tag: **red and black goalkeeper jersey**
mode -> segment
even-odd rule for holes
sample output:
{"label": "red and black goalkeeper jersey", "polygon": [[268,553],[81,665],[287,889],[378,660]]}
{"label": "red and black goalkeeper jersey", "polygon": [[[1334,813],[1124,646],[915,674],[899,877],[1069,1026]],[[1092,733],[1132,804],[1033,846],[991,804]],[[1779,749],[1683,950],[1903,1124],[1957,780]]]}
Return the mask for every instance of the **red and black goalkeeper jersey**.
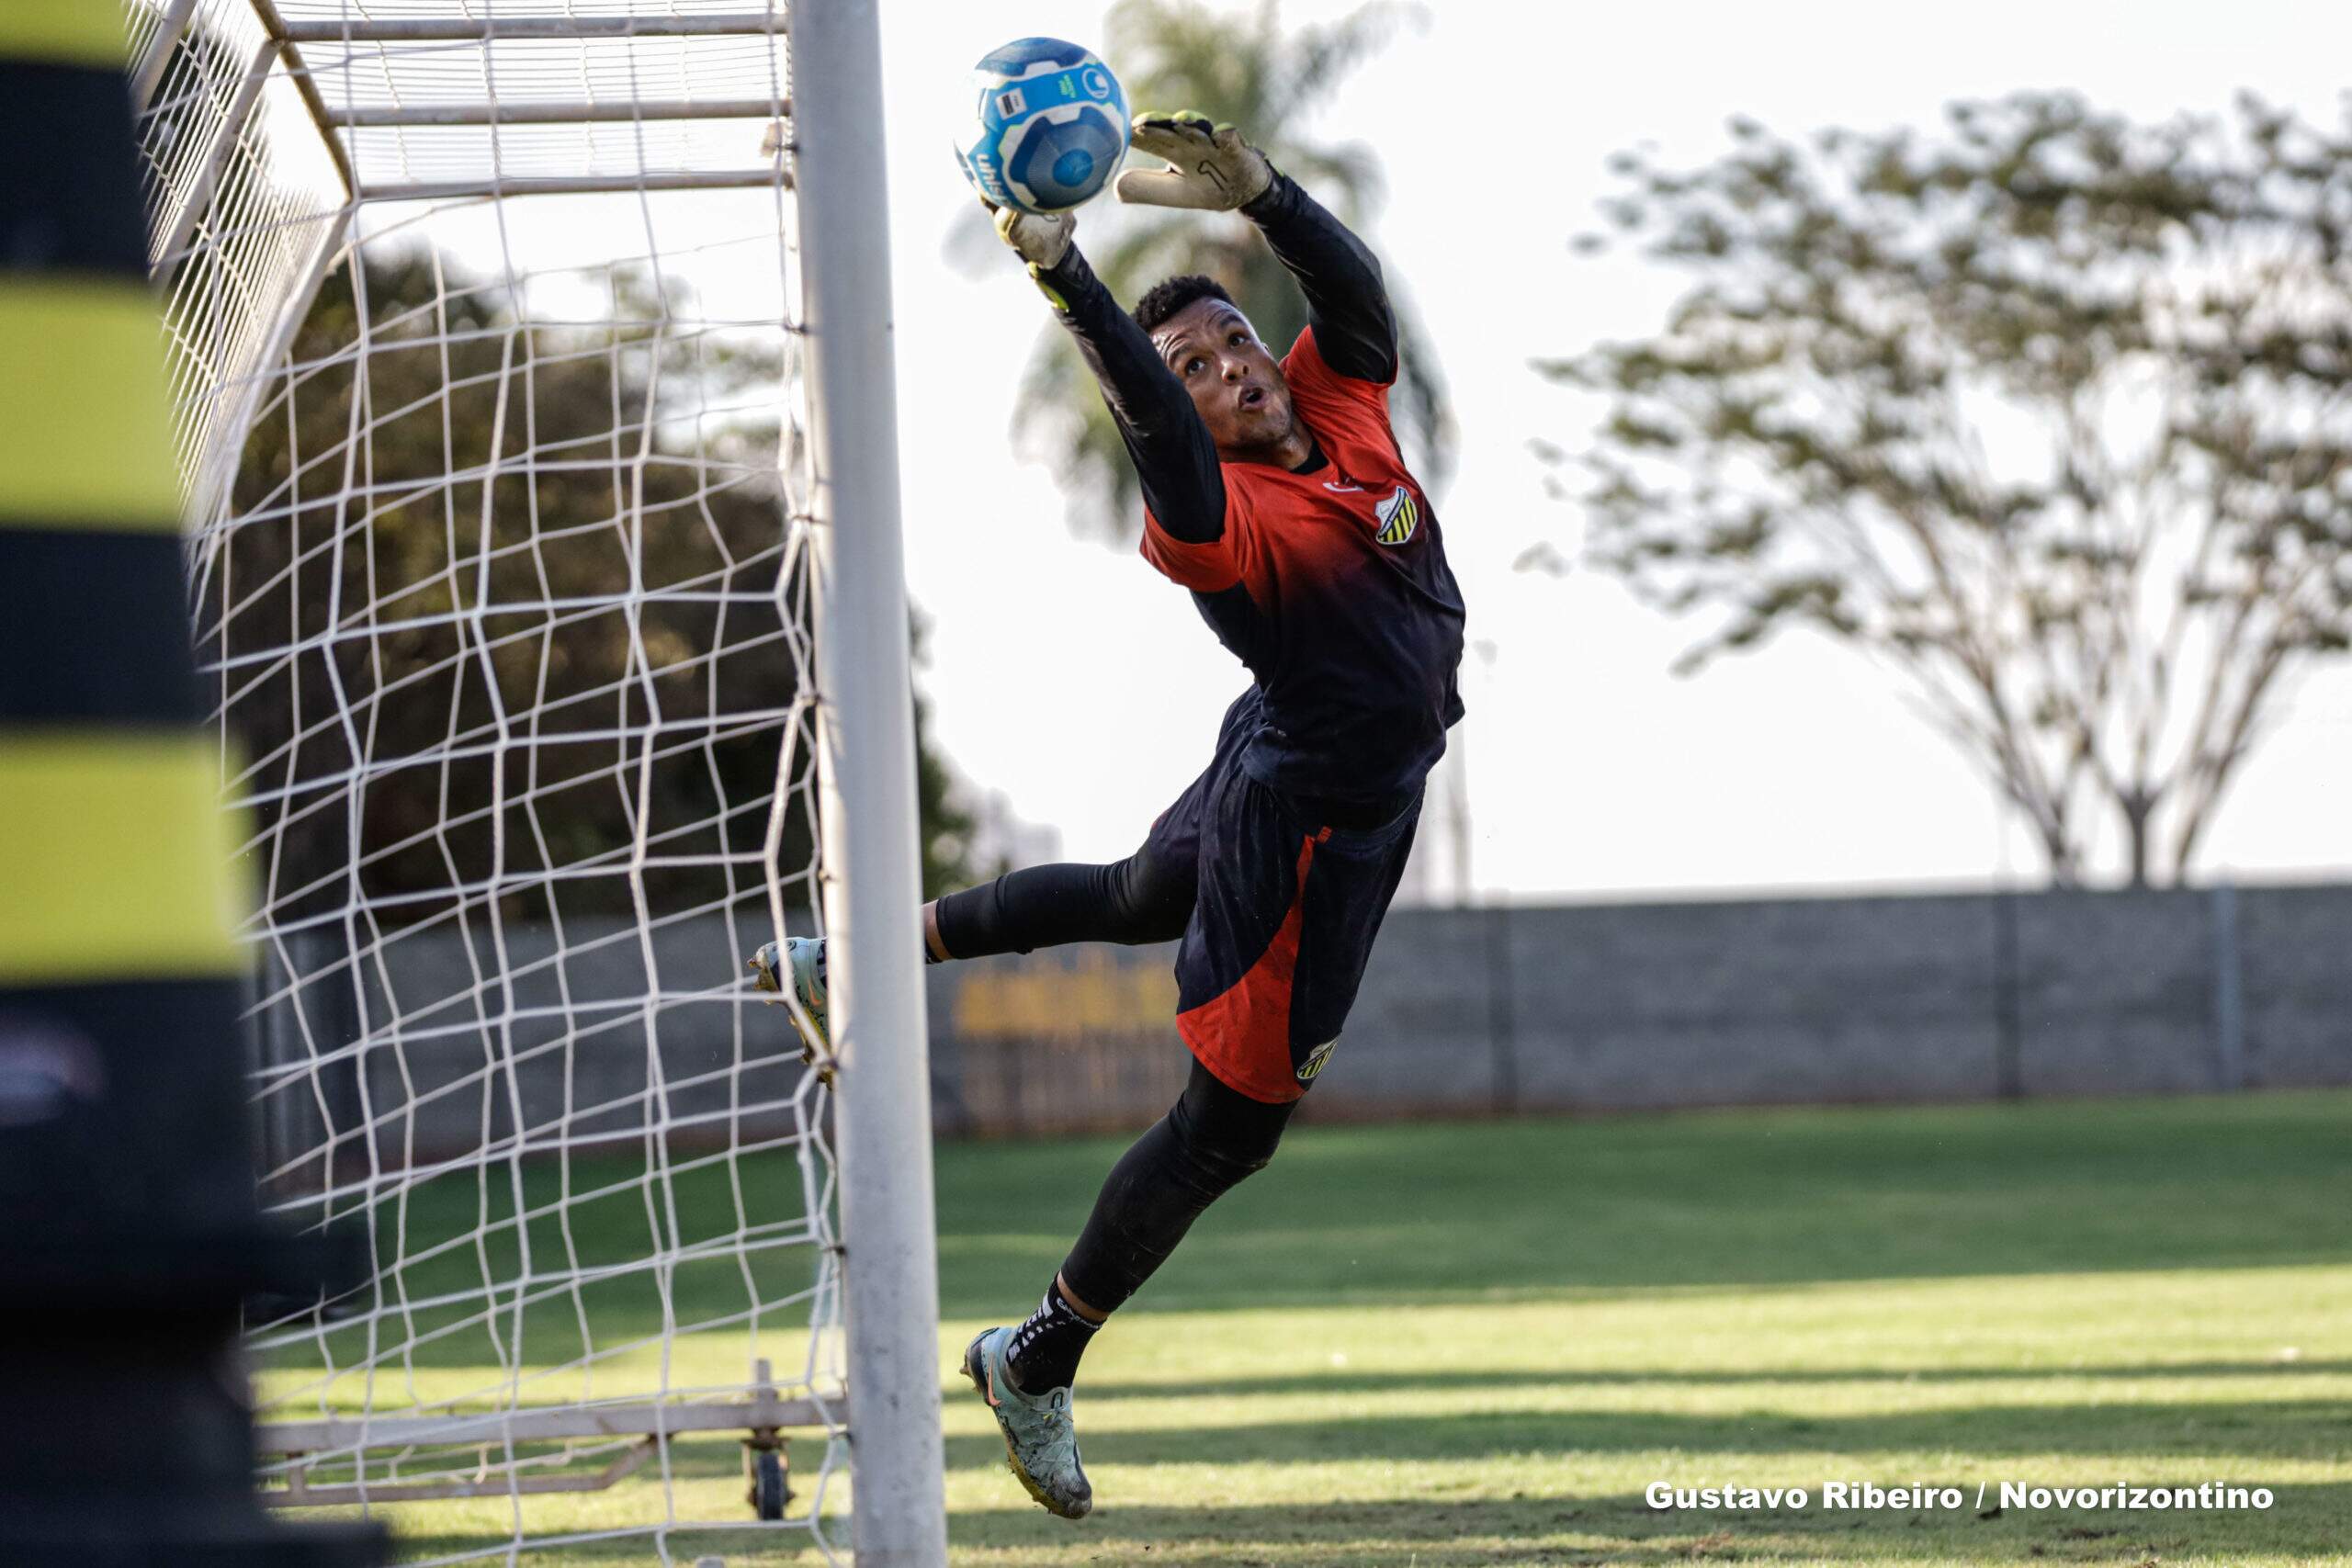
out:
{"label": "red and black goalkeeper jersey", "polygon": [[1213,540],[1191,543],[1168,532],[1148,510],[1142,555],[1167,577],[1193,592],[1204,619],[1254,675],[1260,702],[1241,763],[1261,782],[1293,794],[1349,799],[1383,797],[1413,789],[1443,752],[1446,729],[1463,715],[1456,676],[1464,643],[1464,611],[1430,501],[1403,462],[1387,413],[1387,383],[1341,376],[1324,360],[1310,325],[1281,365],[1295,409],[1327,461],[1302,473],[1259,463],[1221,463],[1225,503],[1222,533]]}
{"label": "red and black goalkeeper jersey", "polygon": [[1204,617],[1256,679],[1226,723],[1251,727],[1239,761],[1253,778],[1286,793],[1349,802],[1386,802],[1413,793],[1443,751],[1445,730],[1464,714],[1457,682],[1465,614],[1428,495],[1403,463],[1386,405],[1397,368],[1396,323],[1376,262],[1358,239],[1280,173],[1267,192],[1243,209],[1303,288],[1310,323],[1281,366],[1295,411],[1314,437],[1316,457],[1298,472],[1262,463],[1222,462],[1183,386],[1097,278],[1076,246],[1037,279],[1093,369],[1135,466],[1148,509],[1143,554],[1161,573],[1192,591]]}

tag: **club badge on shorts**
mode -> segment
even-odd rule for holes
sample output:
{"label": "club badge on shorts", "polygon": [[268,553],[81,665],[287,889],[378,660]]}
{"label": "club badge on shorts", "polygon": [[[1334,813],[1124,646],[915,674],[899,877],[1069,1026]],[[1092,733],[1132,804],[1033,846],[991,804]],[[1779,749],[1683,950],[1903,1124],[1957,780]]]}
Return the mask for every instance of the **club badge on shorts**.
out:
{"label": "club badge on shorts", "polygon": [[1304,1085],[1311,1082],[1323,1068],[1340,1042],[1335,1038],[1313,1048],[1295,1071],[1296,1081]]}

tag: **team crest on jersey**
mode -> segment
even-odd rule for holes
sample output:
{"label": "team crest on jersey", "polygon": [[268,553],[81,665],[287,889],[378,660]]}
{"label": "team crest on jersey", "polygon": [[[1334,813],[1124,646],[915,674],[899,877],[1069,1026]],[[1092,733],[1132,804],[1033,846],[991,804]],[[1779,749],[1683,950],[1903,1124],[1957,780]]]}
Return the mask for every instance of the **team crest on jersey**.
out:
{"label": "team crest on jersey", "polygon": [[1311,1082],[1324,1067],[1338,1044],[1338,1037],[1314,1048],[1296,1070],[1295,1075],[1297,1081],[1304,1085]]}
{"label": "team crest on jersey", "polygon": [[1377,541],[1384,546],[1399,546],[1408,541],[1417,530],[1420,516],[1418,502],[1407,486],[1398,484],[1390,497],[1377,504],[1375,512],[1380,526],[1376,536]]}

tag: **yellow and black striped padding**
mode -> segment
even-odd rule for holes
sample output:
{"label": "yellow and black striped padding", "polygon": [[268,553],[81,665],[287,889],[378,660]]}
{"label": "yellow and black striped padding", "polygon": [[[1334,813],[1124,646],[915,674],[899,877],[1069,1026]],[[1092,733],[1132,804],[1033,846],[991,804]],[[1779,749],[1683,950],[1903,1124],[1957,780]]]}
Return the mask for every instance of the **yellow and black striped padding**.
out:
{"label": "yellow and black striped padding", "polygon": [[383,1560],[380,1526],[277,1527],[254,1499],[250,1418],[232,1366],[241,1296],[268,1281],[296,1292],[306,1270],[256,1213],[237,1020],[240,969],[215,750],[199,723],[179,553],[160,320],[147,280],[119,0],[0,0],[0,1562],[266,1561],[297,1568],[359,1568]]}
{"label": "yellow and black striped padding", "polygon": [[0,13],[0,385],[9,389],[0,425],[0,988],[70,985],[115,976],[169,981],[237,973],[216,750],[198,728],[178,536],[179,490],[172,453],[156,301],[148,282],[119,6],[105,0],[6,0]]}
{"label": "yellow and black striped padding", "polygon": [[125,64],[126,34],[119,7],[107,4],[91,4],[89,0],[11,0],[0,9],[0,61],[8,63],[53,63],[83,67],[119,77]]}

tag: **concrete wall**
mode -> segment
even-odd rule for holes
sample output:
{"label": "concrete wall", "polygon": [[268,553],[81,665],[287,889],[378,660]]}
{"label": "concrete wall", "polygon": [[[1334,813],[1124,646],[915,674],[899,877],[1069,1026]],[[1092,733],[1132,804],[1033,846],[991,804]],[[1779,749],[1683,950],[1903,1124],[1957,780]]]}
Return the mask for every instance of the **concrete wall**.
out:
{"label": "concrete wall", "polygon": [[[1338,1053],[1309,1100],[1310,1114],[1337,1117],[2157,1093],[2352,1083],[2352,886],[2310,886],[2174,891],[1799,898],[1392,912]],[[1013,989],[1055,985],[1068,958],[1046,953],[931,970],[933,1047],[944,1129],[1040,1132],[1139,1122],[1159,1112],[1179,1080],[1121,1068],[1184,1059],[1171,1030],[1149,1016],[1143,993],[1116,1027],[1042,1029],[1001,1002]],[[973,1077],[1057,1087],[1014,1100],[1001,1095],[959,1119],[949,1109]],[[1164,977],[1172,950],[1102,950],[1082,963]]]}
{"label": "concrete wall", "polygon": [[[1312,1116],[1346,1117],[2146,1093],[2352,1083],[2352,886],[2132,893],[1915,896],[1392,912],[1352,1017],[1308,1104]],[[398,1165],[480,1148],[632,1137],[650,1122],[686,1127],[697,1141],[787,1136],[810,1111],[783,1013],[748,1001],[739,980],[758,921],[685,920],[656,933],[649,957],[629,926],[573,927],[560,949],[544,930],[508,928],[504,985],[474,979],[502,973],[494,941],[435,929],[391,940],[354,978],[331,934],[295,943],[267,978],[265,1135],[289,1160],[334,1127],[341,1155]],[[945,1135],[1033,1134],[1136,1126],[1165,1109],[1188,1065],[1172,1030],[1171,948],[1084,947],[932,968],[927,975],[937,1125]]]}

